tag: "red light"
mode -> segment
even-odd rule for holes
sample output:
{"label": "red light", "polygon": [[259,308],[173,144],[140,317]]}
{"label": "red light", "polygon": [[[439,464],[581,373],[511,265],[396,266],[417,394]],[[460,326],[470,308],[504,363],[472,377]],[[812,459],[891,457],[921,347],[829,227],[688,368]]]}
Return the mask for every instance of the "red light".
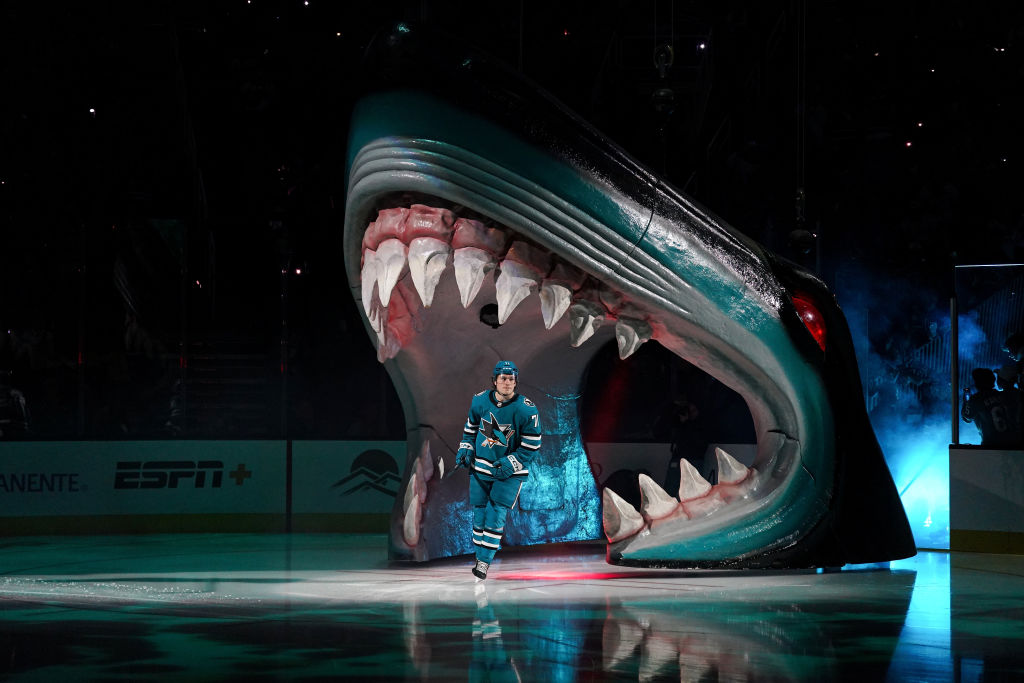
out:
{"label": "red light", "polygon": [[624,579],[650,578],[650,573],[641,572],[602,572],[559,570],[508,572],[499,574],[496,578],[503,580],[534,581],[600,581]]}
{"label": "red light", "polygon": [[799,316],[818,344],[823,352],[826,348],[826,328],[824,320],[821,314],[808,295],[801,293],[794,293],[791,297]]}

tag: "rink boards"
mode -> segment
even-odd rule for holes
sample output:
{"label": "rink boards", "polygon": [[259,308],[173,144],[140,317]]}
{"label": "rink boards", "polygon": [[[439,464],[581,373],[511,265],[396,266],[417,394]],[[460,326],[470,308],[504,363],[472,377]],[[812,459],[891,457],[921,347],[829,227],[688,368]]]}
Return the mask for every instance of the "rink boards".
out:
{"label": "rink boards", "polygon": [[952,445],[949,451],[950,525],[950,549],[961,551],[1024,554],[1024,451],[988,449],[976,446]]}
{"label": "rink boards", "polygon": [[387,519],[400,485],[399,463],[405,463],[405,442],[267,440],[263,441],[141,441],[11,442],[0,444],[0,527],[4,535],[87,533],[132,533],[212,531],[380,531],[386,529]]}

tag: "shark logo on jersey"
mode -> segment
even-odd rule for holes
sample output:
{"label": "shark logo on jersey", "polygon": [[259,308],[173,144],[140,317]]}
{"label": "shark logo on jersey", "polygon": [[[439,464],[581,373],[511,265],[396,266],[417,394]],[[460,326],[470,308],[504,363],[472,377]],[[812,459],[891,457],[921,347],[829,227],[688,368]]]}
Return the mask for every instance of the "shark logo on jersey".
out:
{"label": "shark logo on jersey", "polygon": [[511,428],[511,424],[499,424],[492,411],[489,415],[489,419],[485,418],[481,422],[480,430],[485,438],[482,446],[488,447],[492,447],[496,445],[507,446],[511,437],[515,430]]}

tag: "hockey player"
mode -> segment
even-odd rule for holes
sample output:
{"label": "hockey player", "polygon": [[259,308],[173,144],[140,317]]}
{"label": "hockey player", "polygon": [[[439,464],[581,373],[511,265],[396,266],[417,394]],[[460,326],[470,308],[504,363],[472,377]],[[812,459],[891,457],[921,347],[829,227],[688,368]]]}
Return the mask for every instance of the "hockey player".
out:
{"label": "hockey player", "polygon": [[528,463],[541,446],[541,433],[538,410],[533,402],[516,392],[519,370],[512,361],[499,361],[494,368],[492,379],[493,389],[480,392],[473,397],[456,459],[456,466],[470,468],[470,501],[473,508],[473,540],[476,562],[471,572],[479,579],[485,579],[489,566],[499,548],[509,510],[515,505],[521,488],[528,476]]}
{"label": "hockey player", "polygon": [[994,372],[988,368],[975,368],[972,372],[972,379],[978,391],[972,395],[965,394],[961,409],[961,417],[966,422],[973,422],[977,425],[981,438],[981,445],[997,448],[1017,448],[1021,446],[1022,430],[1021,426],[1022,400],[1020,391],[1012,386],[1000,391],[995,389],[996,378]]}

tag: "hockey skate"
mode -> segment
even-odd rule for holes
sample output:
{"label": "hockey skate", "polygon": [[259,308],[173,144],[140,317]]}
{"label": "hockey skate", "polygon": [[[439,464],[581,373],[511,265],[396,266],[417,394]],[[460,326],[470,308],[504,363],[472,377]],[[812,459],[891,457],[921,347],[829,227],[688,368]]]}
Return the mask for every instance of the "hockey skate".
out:
{"label": "hockey skate", "polygon": [[488,563],[481,560],[477,560],[475,565],[472,570],[473,575],[481,580],[486,579],[487,573],[489,567]]}

